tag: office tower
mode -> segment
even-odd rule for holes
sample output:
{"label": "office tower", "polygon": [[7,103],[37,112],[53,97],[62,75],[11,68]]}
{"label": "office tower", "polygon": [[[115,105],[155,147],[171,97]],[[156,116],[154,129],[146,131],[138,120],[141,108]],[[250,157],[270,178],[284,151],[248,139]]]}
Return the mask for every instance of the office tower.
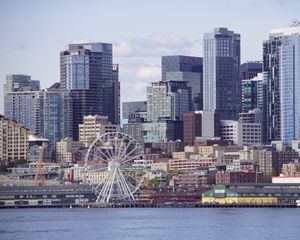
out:
{"label": "office tower", "polygon": [[162,82],[153,82],[151,86],[147,88],[147,122],[157,122],[163,120],[183,120],[183,113],[188,112],[191,108],[190,103],[191,95],[191,91],[190,87],[188,87],[186,82],[178,81],[169,81],[165,82],[161,81]]}
{"label": "office tower", "polygon": [[241,91],[239,74],[240,60],[240,35],[228,30],[227,28],[216,28],[211,32],[204,34],[204,48],[203,81],[203,109],[209,111],[216,111],[221,119],[238,119],[238,115],[240,108],[240,97]]}
{"label": "office tower", "polygon": [[15,74],[6,76],[6,81],[4,85],[4,114],[6,118],[16,121],[25,127],[31,130],[35,133],[39,133],[40,129],[40,119],[39,112],[40,104],[39,100],[41,96],[40,86],[40,82],[36,80],[31,80],[31,77],[27,75]]}
{"label": "office tower", "polygon": [[265,90],[265,86],[262,73],[257,73],[259,74],[255,77],[251,79],[246,79],[242,80],[242,112],[247,112],[255,108],[261,108],[263,111],[263,103]]}
{"label": "office tower", "polygon": [[10,92],[5,94],[4,99],[4,113],[5,117],[15,121],[34,132],[34,134],[40,134],[40,101],[43,95],[42,91],[23,91],[21,92]]}
{"label": "office tower", "polygon": [[216,114],[212,111],[192,111],[194,112],[190,112],[184,113],[183,126],[184,145],[193,145],[196,137],[200,137],[204,138],[209,139],[216,137],[219,137],[219,131],[220,125],[219,120]]}
{"label": "office tower", "polygon": [[68,124],[68,114],[67,110],[69,97],[68,99],[67,93],[61,91],[60,87],[60,83],[55,83],[45,91],[42,92],[40,100],[40,135],[49,140],[49,148],[54,151],[56,147],[56,142],[67,137],[68,129],[67,130]]}
{"label": "office tower", "polygon": [[286,146],[286,144],[290,144],[292,140],[300,140],[300,63],[300,27],[299,23],[296,23],[291,26],[286,28],[272,30],[268,40],[264,41],[263,46],[263,65],[264,77],[267,84],[267,102],[266,113],[267,133],[268,141],[275,140],[282,140]]}
{"label": "office tower", "polygon": [[146,113],[147,111],[147,102],[145,101],[135,101],[131,102],[123,102],[122,105],[122,119],[127,121],[128,122],[133,119],[135,119],[135,114],[138,113]]}
{"label": "office tower", "polygon": [[115,89],[112,59],[112,45],[107,43],[84,43],[82,44],[69,44],[69,49],[60,53],[61,79],[61,87],[62,91],[68,92],[70,98],[68,110],[70,119],[69,120],[69,128],[68,135],[72,137],[76,142],[78,139],[78,128],[79,124],[83,123],[83,117],[90,114],[108,116],[109,121],[115,123],[116,119],[115,112],[116,107],[115,100]]}
{"label": "office tower", "polygon": [[163,56],[161,60],[162,70],[162,81],[187,81],[187,86],[191,87],[192,103],[193,110],[202,110],[203,106],[203,59],[200,57],[185,56],[178,55],[174,56]]}
{"label": "office tower", "polygon": [[116,124],[120,124],[120,89],[119,72],[119,64],[113,64],[113,82],[114,92],[115,100],[114,98],[115,110],[115,119],[114,123]]}
{"label": "office tower", "polygon": [[257,76],[258,76],[259,73],[262,73],[262,69],[263,65],[262,61],[249,61],[240,65],[240,80],[249,79],[251,79]]}
{"label": "office tower", "polygon": [[31,91],[39,91],[40,89],[40,82],[37,80],[31,80],[31,76],[27,75],[19,74],[14,74],[10,75],[7,75],[6,77],[6,81],[4,85],[4,94],[11,92]]}

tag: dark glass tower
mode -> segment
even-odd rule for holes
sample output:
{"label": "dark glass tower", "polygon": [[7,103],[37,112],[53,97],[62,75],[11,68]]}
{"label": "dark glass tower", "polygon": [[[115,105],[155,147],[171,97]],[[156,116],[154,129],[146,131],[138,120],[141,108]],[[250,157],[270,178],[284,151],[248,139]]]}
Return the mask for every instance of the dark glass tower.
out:
{"label": "dark glass tower", "polygon": [[241,86],[239,74],[240,60],[240,35],[228,30],[227,28],[217,28],[210,32],[204,35],[203,84],[203,109],[209,111],[216,111],[222,120],[229,119],[237,120],[240,107]]}
{"label": "dark glass tower", "polygon": [[177,56],[163,56],[161,60],[162,68],[162,81],[187,81],[187,86],[191,87],[191,95],[192,93],[191,100],[192,100],[191,105],[194,110],[202,110],[203,106],[203,59],[199,57],[187,56],[175,55]]}
{"label": "dark glass tower", "polygon": [[115,114],[115,89],[113,77],[112,50],[112,45],[107,43],[84,43],[82,44],[70,44],[68,50],[62,51],[60,55],[61,77],[61,89],[69,93],[70,98],[68,110],[68,122],[69,124],[68,133],[74,140],[78,140],[78,125],[83,123],[83,117],[90,114],[95,115],[101,115],[108,116],[109,120],[114,124],[116,120]]}
{"label": "dark glass tower", "polygon": [[240,80],[249,79],[251,79],[255,77],[260,73],[262,72],[262,66],[263,66],[262,62],[258,61],[250,61],[245,63],[244,63],[240,65]]}

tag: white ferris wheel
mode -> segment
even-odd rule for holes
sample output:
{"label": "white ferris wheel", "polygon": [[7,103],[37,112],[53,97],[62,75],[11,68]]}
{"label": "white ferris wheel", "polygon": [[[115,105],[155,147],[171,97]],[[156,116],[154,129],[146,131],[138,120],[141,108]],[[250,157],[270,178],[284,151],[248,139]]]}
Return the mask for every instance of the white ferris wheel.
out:
{"label": "white ferris wheel", "polygon": [[[144,170],[143,163],[145,159],[143,148],[140,145],[135,139],[128,135],[120,132],[113,132],[104,134],[98,137],[92,142],[87,151],[85,158],[85,167],[86,181],[91,183],[90,179],[93,174],[101,175],[101,179],[97,183],[93,182],[93,186],[97,197],[96,203],[106,203],[118,201],[135,201],[135,194],[143,182]],[[133,164],[135,163],[141,163],[139,164]]]}

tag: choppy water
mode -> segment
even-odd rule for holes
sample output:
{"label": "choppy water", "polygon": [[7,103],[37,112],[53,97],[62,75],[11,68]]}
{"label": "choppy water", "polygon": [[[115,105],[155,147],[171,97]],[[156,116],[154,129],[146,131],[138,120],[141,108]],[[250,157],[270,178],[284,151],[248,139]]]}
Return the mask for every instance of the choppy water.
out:
{"label": "choppy water", "polygon": [[210,209],[114,209],[71,209],[14,209],[0,210],[0,240],[32,240],[37,239],[41,240],[48,239],[54,240],[58,239],[71,240],[88,240],[90,239],[109,240],[119,239],[124,240],[139,239],[148,240],[178,240],[185,239],[190,240],[231,239],[288,239],[295,240],[300,239],[300,209],[222,209],[220,208]]}

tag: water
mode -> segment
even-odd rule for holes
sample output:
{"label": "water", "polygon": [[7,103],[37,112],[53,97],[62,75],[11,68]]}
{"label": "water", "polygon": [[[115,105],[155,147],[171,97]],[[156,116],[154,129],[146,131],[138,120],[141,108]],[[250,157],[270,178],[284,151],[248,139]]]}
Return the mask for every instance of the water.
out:
{"label": "water", "polygon": [[220,208],[210,209],[141,209],[78,209],[74,208],[72,209],[14,209],[0,210],[0,240],[32,240],[37,239],[42,240],[46,239],[57,240],[61,239],[66,240],[87,240],[91,239],[108,240],[120,239],[123,240],[140,239],[145,240],[181,240],[222,239],[226,240],[239,239],[300,239],[300,209],[224,209]]}

